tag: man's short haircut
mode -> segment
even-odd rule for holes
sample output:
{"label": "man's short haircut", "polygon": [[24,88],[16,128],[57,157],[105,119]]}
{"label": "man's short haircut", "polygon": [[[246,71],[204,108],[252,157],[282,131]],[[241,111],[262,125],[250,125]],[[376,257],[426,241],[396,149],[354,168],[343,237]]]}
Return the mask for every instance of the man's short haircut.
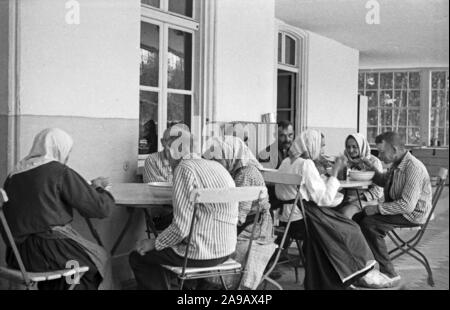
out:
{"label": "man's short haircut", "polygon": [[293,128],[293,124],[288,120],[283,120],[279,122],[278,121],[278,125],[279,129],[281,127],[282,130],[288,129],[289,126],[292,126]]}
{"label": "man's short haircut", "polygon": [[388,131],[390,132],[385,132],[379,135],[375,138],[375,142],[376,144],[380,144],[384,141],[395,147],[402,149],[405,149],[405,143],[402,137],[396,132],[392,132]]}
{"label": "man's short haircut", "polygon": [[170,134],[167,140],[167,145],[168,143],[169,148],[174,148],[173,143],[178,140],[177,144],[179,153],[182,157],[190,153],[194,153],[194,137],[187,125],[182,123],[178,123],[170,127]]}

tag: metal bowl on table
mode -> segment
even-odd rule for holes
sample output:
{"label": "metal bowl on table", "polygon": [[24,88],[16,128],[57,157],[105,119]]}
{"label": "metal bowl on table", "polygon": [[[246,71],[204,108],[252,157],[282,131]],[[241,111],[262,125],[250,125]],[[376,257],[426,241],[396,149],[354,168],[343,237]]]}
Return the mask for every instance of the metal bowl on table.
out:
{"label": "metal bowl on table", "polygon": [[349,176],[350,180],[357,181],[368,181],[372,180],[375,174],[375,172],[373,171],[366,171],[350,170],[349,172]]}

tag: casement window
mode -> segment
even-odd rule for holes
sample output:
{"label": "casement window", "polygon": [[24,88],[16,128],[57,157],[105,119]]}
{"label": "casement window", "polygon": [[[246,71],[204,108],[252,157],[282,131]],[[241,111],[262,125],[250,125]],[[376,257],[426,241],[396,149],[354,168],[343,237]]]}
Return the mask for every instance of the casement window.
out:
{"label": "casement window", "polygon": [[198,71],[194,65],[198,60],[198,52],[195,47],[198,40],[199,24],[199,1],[191,0],[141,0],[141,39],[140,54],[141,58],[140,71],[140,89],[139,140],[139,158],[144,159],[147,154],[161,150],[160,138],[166,128],[177,123],[184,123],[190,126],[193,117],[194,95],[198,87],[196,82]]}

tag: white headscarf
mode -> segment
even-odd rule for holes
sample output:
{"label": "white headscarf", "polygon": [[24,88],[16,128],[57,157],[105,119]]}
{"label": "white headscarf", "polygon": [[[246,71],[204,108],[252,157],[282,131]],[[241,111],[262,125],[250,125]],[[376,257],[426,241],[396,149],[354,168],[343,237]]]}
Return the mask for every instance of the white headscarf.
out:
{"label": "white headscarf", "polygon": [[309,159],[314,160],[318,159],[321,153],[321,144],[322,140],[321,133],[316,130],[308,129],[310,130],[303,131],[294,141],[289,149],[290,157],[294,159],[299,157],[303,155]]}
{"label": "white headscarf", "polygon": [[10,176],[30,170],[52,161],[56,161],[65,164],[73,145],[73,139],[63,130],[56,128],[47,128],[38,133],[35,138],[29,154],[19,162],[11,173]]}
{"label": "white headscarf", "polygon": [[348,160],[348,163],[350,167],[355,166],[357,166],[361,168],[360,166],[364,164],[361,163],[361,159],[366,159],[370,160],[372,156],[370,146],[366,138],[362,135],[358,133],[356,133],[348,136],[345,141],[345,145],[347,143],[348,139],[352,138],[357,142],[360,154],[358,159],[353,159],[347,151],[347,149],[345,149],[344,153]]}
{"label": "white headscarf", "polygon": [[262,166],[242,139],[234,136],[225,136],[223,137],[213,137],[206,145],[207,148],[203,155],[204,158],[214,160],[220,160],[224,165],[227,170],[232,176],[240,167],[250,166],[254,166],[261,171]]}

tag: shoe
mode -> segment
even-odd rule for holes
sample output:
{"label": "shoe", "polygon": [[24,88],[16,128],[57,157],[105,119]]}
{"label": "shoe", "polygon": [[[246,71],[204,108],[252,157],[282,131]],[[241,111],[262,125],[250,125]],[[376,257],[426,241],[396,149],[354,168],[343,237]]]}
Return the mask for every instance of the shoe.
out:
{"label": "shoe", "polygon": [[400,277],[393,279],[390,278],[386,275],[380,272],[376,269],[373,269],[363,277],[358,280],[355,284],[356,286],[368,288],[377,289],[390,288],[395,286],[400,281]]}
{"label": "shoe", "polygon": [[269,275],[270,278],[274,280],[277,280],[281,278],[282,277],[282,273],[278,270],[273,270]]}
{"label": "shoe", "polygon": [[389,276],[385,274],[380,272],[387,280],[389,284],[389,287],[393,288],[399,285],[401,281],[401,279],[400,275],[397,275],[393,277],[389,277]]}

